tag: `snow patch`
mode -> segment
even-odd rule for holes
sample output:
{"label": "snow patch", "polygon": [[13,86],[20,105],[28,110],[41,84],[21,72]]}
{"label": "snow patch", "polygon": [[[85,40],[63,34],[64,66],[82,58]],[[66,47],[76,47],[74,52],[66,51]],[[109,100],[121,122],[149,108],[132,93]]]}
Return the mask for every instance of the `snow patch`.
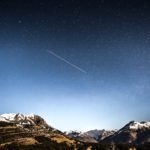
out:
{"label": "snow patch", "polygon": [[133,129],[137,130],[143,128],[150,128],[150,122],[134,122],[129,125],[129,129]]}

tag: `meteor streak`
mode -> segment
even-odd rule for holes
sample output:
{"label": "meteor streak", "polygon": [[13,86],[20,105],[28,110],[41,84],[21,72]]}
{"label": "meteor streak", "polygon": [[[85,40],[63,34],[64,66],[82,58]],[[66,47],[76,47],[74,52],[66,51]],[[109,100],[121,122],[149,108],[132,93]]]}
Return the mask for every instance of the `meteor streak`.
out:
{"label": "meteor streak", "polygon": [[76,69],[81,72],[86,74],[87,72],[81,68],[76,65],[72,63],[60,56],[53,52],[53,51],[48,50],[46,51],[60,60],[68,64],[72,67]]}

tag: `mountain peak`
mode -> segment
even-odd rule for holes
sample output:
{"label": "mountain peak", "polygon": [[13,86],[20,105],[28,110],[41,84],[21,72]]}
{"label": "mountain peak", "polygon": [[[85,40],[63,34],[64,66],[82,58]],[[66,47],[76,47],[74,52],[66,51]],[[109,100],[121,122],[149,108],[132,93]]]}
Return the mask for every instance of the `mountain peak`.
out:
{"label": "mountain peak", "polygon": [[33,114],[26,115],[21,113],[10,113],[6,114],[1,114],[0,117],[0,121],[2,122],[13,123],[17,125],[18,126],[28,125],[35,126],[35,125],[40,126],[44,128],[46,128],[50,127],[43,118],[37,115]]}
{"label": "mountain peak", "polygon": [[140,122],[134,121],[129,122],[126,126],[125,124],[124,128],[134,130],[136,130],[144,128],[150,128],[150,122],[143,122],[145,121]]}
{"label": "mountain peak", "polygon": [[142,144],[149,142],[150,136],[150,122],[143,122],[131,121],[122,128],[116,132],[116,133],[109,137],[105,139],[104,138],[104,142],[108,143],[110,142],[121,143],[125,143],[123,144],[127,143]]}

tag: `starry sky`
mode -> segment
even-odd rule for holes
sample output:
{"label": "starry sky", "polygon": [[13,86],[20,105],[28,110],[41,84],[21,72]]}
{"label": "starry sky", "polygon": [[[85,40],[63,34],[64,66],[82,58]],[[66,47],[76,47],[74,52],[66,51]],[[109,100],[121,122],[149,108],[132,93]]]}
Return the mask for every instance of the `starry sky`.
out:
{"label": "starry sky", "polygon": [[[147,0],[138,0],[134,1],[128,0],[12,0],[1,0],[0,3],[0,113],[6,113],[19,112],[28,114],[33,113],[37,114],[46,119],[49,124],[63,131],[68,130],[80,130],[84,131],[92,129],[118,129],[131,120],[142,121],[149,121],[150,117],[149,104],[150,106],[150,2]],[[71,65],[69,63],[77,66],[76,68]],[[69,61],[67,64],[64,60]],[[79,70],[80,67],[83,71]]]}

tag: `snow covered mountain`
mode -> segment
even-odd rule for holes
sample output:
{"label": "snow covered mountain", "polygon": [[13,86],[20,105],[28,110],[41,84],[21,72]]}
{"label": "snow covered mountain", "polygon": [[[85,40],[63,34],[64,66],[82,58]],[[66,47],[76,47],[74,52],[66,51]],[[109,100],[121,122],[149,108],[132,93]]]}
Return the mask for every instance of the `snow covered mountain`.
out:
{"label": "snow covered mountain", "polygon": [[126,144],[127,143],[142,144],[146,143],[150,143],[150,122],[139,122],[131,121],[122,128],[116,132],[112,135],[104,139],[104,142],[109,142],[122,143]]}
{"label": "snow covered mountain", "polygon": [[69,137],[77,139],[84,142],[98,143],[100,141],[111,135],[115,133],[117,131],[112,130],[108,131],[110,130],[103,130],[105,129],[101,130],[99,130],[95,129],[97,130],[92,130],[85,132],[75,131],[71,131],[67,133],[66,133]]}
{"label": "snow covered mountain", "polygon": [[4,125],[4,123],[8,124],[6,123],[10,124],[14,124],[18,126],[25,126],[29,125],[32,126],[36,126],[36,125],[44,128],[48,128],[50,127],[43,118],[37,115],[32,114],[30,115],[26,115],[19,113],[10,113],[8,114],[4,114],[0,115],[0,121],[1,125],[3,123]]}

